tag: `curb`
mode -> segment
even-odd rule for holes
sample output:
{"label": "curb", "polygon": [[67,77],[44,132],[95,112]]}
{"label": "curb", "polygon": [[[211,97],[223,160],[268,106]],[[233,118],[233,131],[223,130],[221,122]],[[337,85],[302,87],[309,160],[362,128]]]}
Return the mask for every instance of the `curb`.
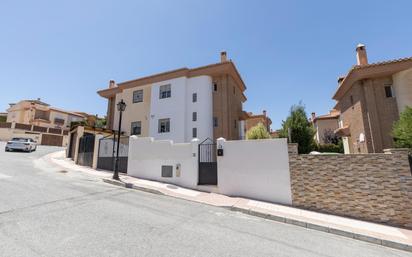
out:
{"label": "curb", "polygon": [[[256,211],[249,209],[245,209],[233,206],[227,206],[225,207],[220,207],[231,211],[240,212],[249,215],[265,219],[302,227],[309,229],[328,233],[357,240],[379,245],[399,250],[407,251],[412,253],[412,245],[405,244],[393,241],[381,239],[376,237],[369,236],[329,227],[306,222],[291,218],[287,218],[283,217]],[[137,186],[130,183],[125,182],[112,179],[103,178],[103,182],[118,186],[142,191],[159,195],[164,195],[169,196],[158,190]]]}
{"label": "curb", "polygon": [[130,189],[133,189],[159,195],[165,195],[165,194],[158,190],[148,188],[137,186],[131,183],[127,183],[120,180],[116,180],[112,179],[102,178],[103,182],[118,186],[123,187]]}
{"label": "curb", "polygon": [[347,231],[320,225],[310,223],[298,220],[270,214],[259,212],[249,209],[245,209],[232,206],[226,209],[233,211],[241,212],[245,214],[262,218],[275,221],[293,225],[304,227],[308,229],[316,230],[341,236],[353,239],[370,243],[380,245],[387,247],[405,251],[412,252],[412,245],[406,244],[401,243],[393,241],[381,239],[376,237],[350,232]]}

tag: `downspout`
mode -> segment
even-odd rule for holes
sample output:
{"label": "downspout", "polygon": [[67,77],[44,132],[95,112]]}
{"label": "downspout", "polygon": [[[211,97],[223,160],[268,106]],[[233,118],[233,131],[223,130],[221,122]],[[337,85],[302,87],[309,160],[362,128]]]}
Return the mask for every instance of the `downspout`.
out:
{"label": "downspout", "polygon": [[363,95],[362,96],[364,100],[365,104],[365,110],[367,115],[367,119],[369,128],[370,138],[371,136],[372,149],[373,153],[376,153],[375,149],[375,145],[372,131],[370,117],[368,109],[368,106],[365,95],[365,88],[363,80],[362,83],[362,91]]}

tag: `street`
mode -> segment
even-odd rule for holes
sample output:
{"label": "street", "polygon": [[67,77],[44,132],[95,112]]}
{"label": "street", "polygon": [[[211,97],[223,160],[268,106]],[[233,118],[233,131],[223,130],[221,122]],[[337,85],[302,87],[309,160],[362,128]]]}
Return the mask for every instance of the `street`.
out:
{"label": "street", "polygon": [[39,256],[185,256],[352,256],[372,257],[387,256],[412,256],[409,253],[305,228],[258,218],[224,209],[159,195],[113,186],[89,175],[63,170],[41,163],[38,159],[46,154],[62,149],[55,147],[38,146],[38,150],[32,153],[4,152],[4,142],[0,146],[0,257],[28,256],[32,257]]}

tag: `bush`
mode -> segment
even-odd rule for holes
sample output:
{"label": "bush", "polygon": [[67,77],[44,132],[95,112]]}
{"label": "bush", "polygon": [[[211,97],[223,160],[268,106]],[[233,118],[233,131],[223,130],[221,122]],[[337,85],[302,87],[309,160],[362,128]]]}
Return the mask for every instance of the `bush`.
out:
{"label": "bush", "polygon": [[317,151],[323,153],[344,153],[344,150],[342,141],[341,141],[337,144],[329,144],[317,145],[315,149],[315,151]]}
{"label": "bush", "polygon": [[263,139],[267,139],[270,138],[270,134],[262,123],[258,123],[257,125],[249,129],[246,134],[246,138],[249,140]]}
{"label": "bush", "polygon": [[411,108],[407,106],[405,110],[400,114],[400,119],[394,124],[392,133],[394,138],[395,146],[401,148],[412,148],[412,108]]}

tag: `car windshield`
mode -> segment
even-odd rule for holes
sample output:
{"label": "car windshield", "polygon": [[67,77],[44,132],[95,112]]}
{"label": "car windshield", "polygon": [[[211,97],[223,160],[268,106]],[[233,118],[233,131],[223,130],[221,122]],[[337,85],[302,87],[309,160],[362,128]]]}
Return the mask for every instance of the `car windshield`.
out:
{"label": "car windshield", "polygon": [[28,139],[24,138],[14,138],[10,141],[24,142],[28,142]]}

